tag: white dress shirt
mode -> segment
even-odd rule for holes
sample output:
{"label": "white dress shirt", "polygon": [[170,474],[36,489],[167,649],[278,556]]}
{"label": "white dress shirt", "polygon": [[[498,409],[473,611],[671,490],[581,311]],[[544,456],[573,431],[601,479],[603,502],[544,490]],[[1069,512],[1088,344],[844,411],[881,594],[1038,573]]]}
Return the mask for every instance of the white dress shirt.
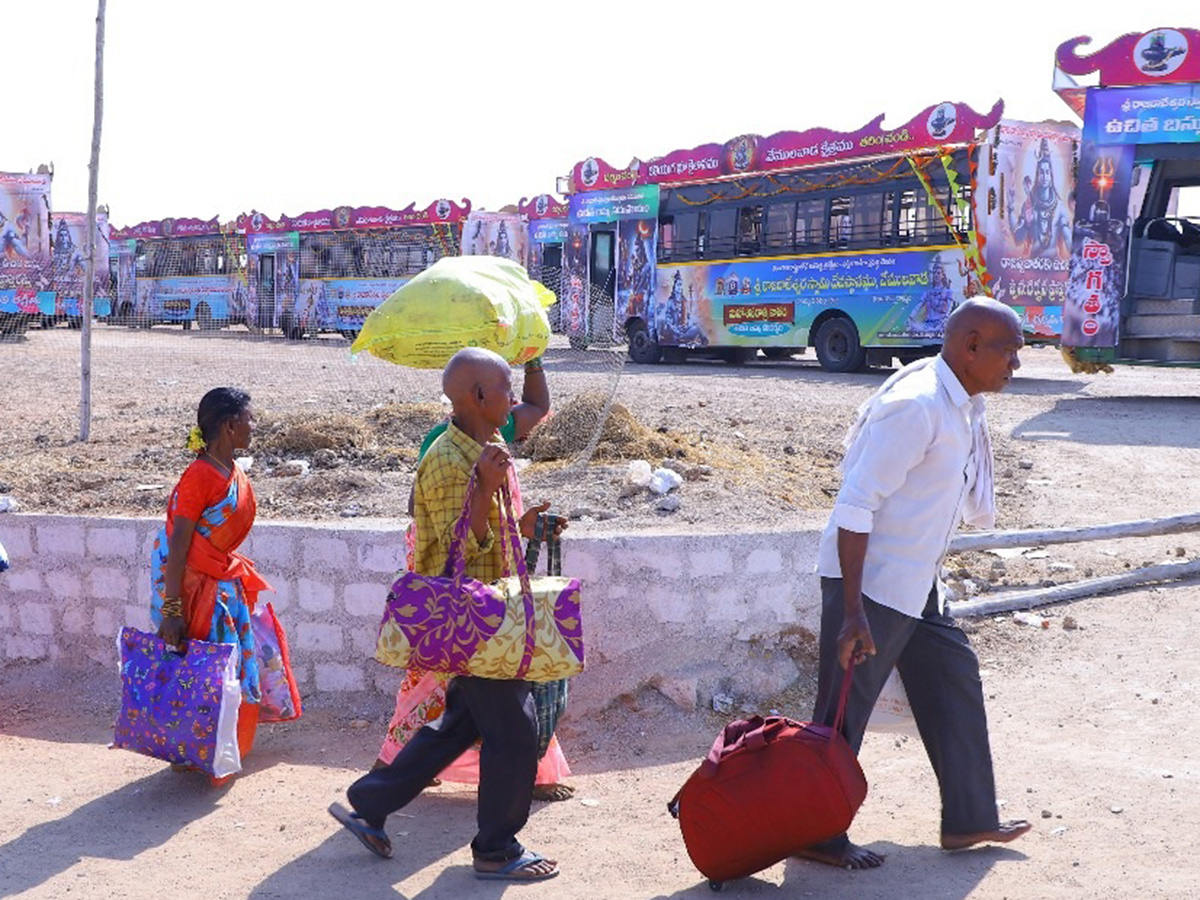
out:
{"label": "white dress shirt", "polygon": [[820,576],[841,578],[837,547],[838,529],[870,534],[863,573],[862,592],[876,602],[919,619],[949,543],[963,517],[963,507],[980,471],[990,472],[991,452],[987,438],[983,396],[970,396],[940,355],[932,364],[916,367],[870,401],[865,417],[843,461],[844,480],[820,544],[817,571]]}

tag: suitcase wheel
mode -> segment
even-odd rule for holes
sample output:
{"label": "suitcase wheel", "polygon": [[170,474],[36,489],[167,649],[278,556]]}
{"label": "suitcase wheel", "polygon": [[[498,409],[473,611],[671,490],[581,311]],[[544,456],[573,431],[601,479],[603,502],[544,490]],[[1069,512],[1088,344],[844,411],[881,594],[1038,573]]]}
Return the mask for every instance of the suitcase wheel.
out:
{"label": "suitcase wheel", "polygon": [[723,891],[724,886],[724,882],[713,880],[709,880],[708,883],[709,888],[714,892],[719,892]]}

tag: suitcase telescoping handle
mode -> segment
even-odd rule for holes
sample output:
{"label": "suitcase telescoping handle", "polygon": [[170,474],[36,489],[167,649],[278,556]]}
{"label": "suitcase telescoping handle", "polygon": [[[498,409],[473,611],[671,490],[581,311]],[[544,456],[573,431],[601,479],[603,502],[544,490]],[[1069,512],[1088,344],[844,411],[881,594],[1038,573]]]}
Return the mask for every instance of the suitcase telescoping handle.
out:
{"label": "suitcase telescoping handle", "polygon": [[[759,715],[730,723],[718,736],[706,758],[700,766],[701,777],[714,777],[721,759],[743,748],[751,749],[760,748],[772,741],[786,728],[801,724],[783,717],[773,716],[765,719]],[[853,671],[853,665],[844,672],[833,730],[840,733],[844,720]]]}

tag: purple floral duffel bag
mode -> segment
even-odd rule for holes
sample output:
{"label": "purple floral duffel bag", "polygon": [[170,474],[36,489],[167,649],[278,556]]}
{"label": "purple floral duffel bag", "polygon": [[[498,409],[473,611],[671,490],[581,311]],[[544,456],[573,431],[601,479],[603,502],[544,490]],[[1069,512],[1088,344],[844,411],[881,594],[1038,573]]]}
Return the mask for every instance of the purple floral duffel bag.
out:
{"label": "purple floral duffel bag", "polygon": [[112,747],[126,749],[169,762],[188,765],[216,777],[223,777],[242,770],[237,740],[237,718],[241,697],[235,645],[188,640],[185,653],[180,654],[156,636],[126,626],[118,635],[122,689],[121,709],[115,723]]}

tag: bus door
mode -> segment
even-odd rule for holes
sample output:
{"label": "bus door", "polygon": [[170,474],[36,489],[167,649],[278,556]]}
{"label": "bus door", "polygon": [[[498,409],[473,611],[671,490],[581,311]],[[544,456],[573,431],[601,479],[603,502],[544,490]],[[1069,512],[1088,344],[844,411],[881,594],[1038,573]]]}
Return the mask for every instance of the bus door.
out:
{"label": "bus door", "polygon": [[589,340],[602,336],[607,341],[613,330],[614,301],[616,284],[617,258],[617,232],[615,223],[594,227],[590,230],[589,243],[589,301],[588,310]]}
{"label": "bus door", "polygon": [[256,295],[257,299],[256,320],[256,325],[265,332],[274,326],[276,298],[276,258],[275,253],[263,253],[257,257],[258,263],[255,275],[257,288]]}

